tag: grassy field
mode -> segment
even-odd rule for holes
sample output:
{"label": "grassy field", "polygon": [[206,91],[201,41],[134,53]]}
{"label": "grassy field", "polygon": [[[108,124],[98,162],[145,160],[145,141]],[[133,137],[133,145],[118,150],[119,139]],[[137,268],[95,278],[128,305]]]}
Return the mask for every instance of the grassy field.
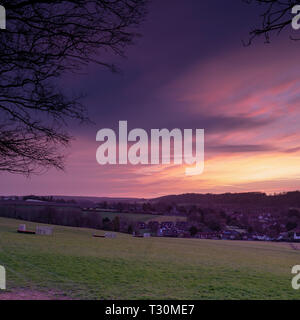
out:
{"label": "grassy field", "polygon": [[[72,298],[93,299],[296,299],[300,298],[300,292],[291,289],[291,269],[293,265],[300,264],[300,251],[291,249],[288,244],[280,243],[250,242],[163,238],[136,238],[123,234],[118,234],[117,239],[93,238],[94,230],[55,226],[53,236],[24,235],[16,233],[16,228],[21,221],[10,219],[0,218],[0,264],[6,266],[8,279],[8,289],[13,291],[24,288],[42,291],[51,289],[59,291]],[[36,224],[26,222],[28,227],[34,228]]]}

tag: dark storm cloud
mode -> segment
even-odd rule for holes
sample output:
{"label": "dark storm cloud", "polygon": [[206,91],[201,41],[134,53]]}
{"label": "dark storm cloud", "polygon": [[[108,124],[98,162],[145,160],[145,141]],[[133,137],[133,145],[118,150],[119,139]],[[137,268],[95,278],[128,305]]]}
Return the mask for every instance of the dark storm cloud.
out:
{"label": "dark storm cloud", "polygon": [[[86,75],[71,81],[72,90],[86,93],[87,97],[84,101],[96,126],[74,128],[77,134],[90,135],[99,127],[113,127],[117,125],[116,121],[120,119],[126,119],[136,127],[150,127],[165,126],[191,127],[194,123],[203,127],[213,130],[219,130],[242,127],[253,126],[257,125],[250,120],[235,118],[231,119],[223,118],[199,117],[197,122],[184,115],[185,105],[175,106],[172,101],[166,101],[157,95],[158,91],[184,71],[200,60],[204,60],[224,50],[232,50],[242,47],[241,39],[247,39],[250,28],[258,13],[253,7],[246,4],[242,1],[231,0],[227,1],[202,1],[194,0],[186,2],[179,0],[172,0],[162,1],[154,0],[149,9],[149,15],[140,31],[142,36],[133,47],[127,51],[128,59],[114,60],[122,71],[121,74],[110,74],[95,66],[91,66]],[[178,107],[183,112],[178,112]]]}

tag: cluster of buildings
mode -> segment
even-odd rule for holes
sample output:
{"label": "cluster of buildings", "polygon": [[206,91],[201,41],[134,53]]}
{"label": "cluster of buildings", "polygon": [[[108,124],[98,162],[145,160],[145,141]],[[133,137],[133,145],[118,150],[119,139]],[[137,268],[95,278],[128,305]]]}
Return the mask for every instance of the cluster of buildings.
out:
{"label": "cluster of buildings", "polygon": [[142,236],[145,234],[153,236],[164,237],[196,238],[201,239],[224,240],[233,240],[256,241],[291,241],[300,242],[300,230],[293,230],[289,232],[281,232],[278,236],[272,237],[265,234],[261,233],[254,232],[250,233],[243,229],[236,227],[228,227],[224,230],[220,231],[212,231],[204,232],[196,231],[194,235],[191,232],[191,226],[188,222],[184,221],[179,221],[175,222],[169,221],[160,222],[156,221],[150,221],[149,223],[141,222],[137,222],[137,228],[134,234],[139,234]]}
{"label": "cluster of buildings", "polygon": [[167,237],[187,237],[191,234],[187,231],[188,227],[188,223],[185,221],[179,221],[175,222],[169,221],[160,222],[156,221],[150,221],[149,223],[141,222],[137,222],[136,227],[136,233],[142,234],[146,233],[150,233],[152,236]]}

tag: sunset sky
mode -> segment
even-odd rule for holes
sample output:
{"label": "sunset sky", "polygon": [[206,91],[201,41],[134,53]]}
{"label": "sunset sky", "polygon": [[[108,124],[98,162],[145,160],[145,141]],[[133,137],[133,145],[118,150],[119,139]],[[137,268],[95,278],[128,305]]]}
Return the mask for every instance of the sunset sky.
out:
{"label": "sunset sky", "polygon": [[[127,59],[108,55],[107,59],[117,64],[121,70],[121,74],[112,74],[98,66],[91,65],[84,71],[84,75],[66,76],[61,83],[69,92],[86,93],[84,102],[94,123],[86,125],[70,124],[68,129],[76,139],[67,151],[66,172],[51,170],[44,174],[27,178],[19,175],[3,174],[0,181],[0,195],[13,195],[38,194],[126,197],[154,197],[162,195],[195,192],[203,193],[210,192],[220,193],[229,192],[262,191],[269,193],[300,189],[300,67],[299,63],[300,43],[289,40],[287,32],[272,38],[271,44],[265,44],[262,38],[248,47],[242,46],[242,40],[247,41],[249,30],[260,23],[258,17],[262,9],[247,5],[244,1],[154,0],[149,8],[149,15],[138,31],[143,35],[126,51]],[[164,165],[136,166],[100,166],[96,161],[96,151],[99,144],[96,140],[96,132],[103,127],[117,129],[119,120],[127,120],[130,129],[142,128],[148,131],[152,128],[176,128],[205,129],[205,169],[203,174],[198,176],[185,176],[185,166]]]}

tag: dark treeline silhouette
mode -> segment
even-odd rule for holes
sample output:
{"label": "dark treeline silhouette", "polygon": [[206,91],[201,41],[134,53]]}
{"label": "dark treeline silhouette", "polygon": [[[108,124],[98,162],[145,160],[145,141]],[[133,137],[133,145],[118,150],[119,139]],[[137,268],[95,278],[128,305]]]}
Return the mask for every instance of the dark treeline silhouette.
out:
{"label": "dark treeline silhouette", "polygon": [[0,217],[11,218],[40,223],[66,226],[107,230],[119,232],[119,231],[129,233],[136,229],[136,223],[125,217],[114,216],[111,218],[103,217],[100,212],[84,210],[79,206],[70,202],[68,203],[54,203],[48,202],[46,203],[30,201],[14,200],[16,201],[0,201]]}
{"label": "dark treeline silhouette", "polygon": [[59,225],[77,227],[83,227],[101,229],[102,227],[102,221],[101,216],[96,214],[82,211],[81,208],[75,205],[67,204],[49,204],[29,203],[31,202],[26,203],[22,201],[5,201],[0,203],[0,216],[3,217],[11,218],[41,223]]}
{"label": "dark treeline silhouette", "polygon": [[150,200],[153,202],[160,202],[172,204],[201,204],[206,206],[210,205],[214,206],[215,205],[221,206],[222,205],[226,206],[227,205],[251,206],[258,207],[282,207],[291,206],[300,207],[300,192],[298,191],[269,195],[260,192],[238,193],[212,194],[199,194],[193,193],[177,195],[170,195]]}

